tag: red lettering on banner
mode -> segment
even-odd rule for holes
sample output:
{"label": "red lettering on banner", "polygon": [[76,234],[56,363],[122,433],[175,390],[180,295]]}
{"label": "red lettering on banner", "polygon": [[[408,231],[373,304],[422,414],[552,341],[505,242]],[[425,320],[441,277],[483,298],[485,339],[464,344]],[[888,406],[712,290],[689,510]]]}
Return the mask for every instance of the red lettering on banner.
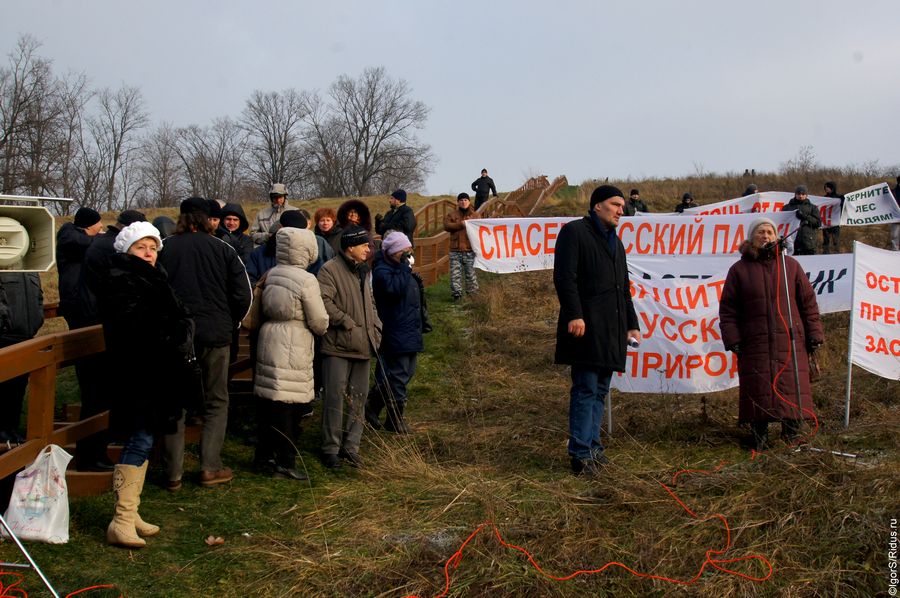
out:
{"label": "red lettering on banner", "polygon": [[[708,376],[715,377],[722,375],[728,367],[728,361],[727,357],[724,353],[716,352],[708,355],[704,365],[704,371]],[[718,366],[714,368],[712,364],[714,359],[718,360]]]}
{"label": "red lettering on banner", "polygon": [[709,342],[712,340],[721,340],[720,332],[717,323],[719,318],[716,316],[709,320],[705,319],[700,319],[701,329],[701,337],[703,342]]}
{"label": "red lettering on banner", "polygon": [[641,354],[642,365],[641,363],[640,376],[642,378],[647,378],[650,371],[654,372],[663,364],[663,357],[658,353],[645,352]]}
{"label": "red lettering on banner", "polygon": [[[704,225],[700,223],[694,230],[693,224],[688,227],[688,237],[689,237],[687,250],[687,254],[700,254],[703,250],[703,241]],[[691,232],[695,230],[696,234],[691,238]]]}
{"label": "red lettering on banner", "polygon": [[519,225],[513,225],[512,230],[512,238],[509,251],[509,257],[515,257],[518,250],[522,257],[526,257],[525,245],[521,228]]}
{"label": "red lettering on banner", "polygon": [[732,354],[720,351],[713,352],[703,355],[694,355],[629,351],[626,358],[626,371],[629,376],[636,379],[646,379],[660,373],[667,379],[689,379],[696,378],[701,372],[707,376],[713,378],[724,376],[733,379],[737,377],[737,358]]}
{"label": "red lettering on banner", "polygon": [[533,256],[539,255],[541,251],[541,244],[539,243],[532,245],[531,241],[532,239],[532,233],[535,232],[540,233],[542,227],[536,223],[531,223],[527,229],[526,238],[528,253]]}
{"label": "red lettering on banner", "polygon": [[544,230],[544,236],[545,234],[544,243],[547,254],[555,254],[555,241],[558,234],[556,230],[562,225],[558,222],[550,222],[545,225]]}
{"label": "red lettering on banner", "polygon": [[[673,229],[670,239],[670,247],[671,253],[676,253],[683,254],[685,250],[685,239],[687,231],[686,227],[682,226],[678,226]],[[679,248],[677,252],[675,251],[676,247]]]}
{"label": "red lettering on banner", "polygon": [[744,240],[744,232],[743,227],[736,227],[734,236],[733,236],[731,245],[730,249],[730,253],[739,253],[740,247]]}
{"label": "red lettering on banner", "polygon": [[716,293],[716,298],[720,303],[722,292],[724,287],[725,281],[724,279],[721,280],[708,283],[707,282],[707,286],[715,289]]}
{"label": "red lettering on banner", "polygon": [[705,285],[700,285],[693,290],[693,295],[691,287],[686,287],[685,290],[686,299],[688,308],[692,310],[697,308],[698,304],[704,307],[709,307],[709,303]]}
{"label": "red lettering on banner", "polygon": [[691,328],[693,329],[697,327],[697,322],[692,320],[686,320],[679,325],[678,330],[681,337],[686,343],[692,344],[697,341],[698,337],[696,333],[692,332],[688,333],[685,329]]}
{"label": "red lettering on banner", "polygon": [[510,254],[507,231],[505,225],[498,225],[493,228],[495,242],[498,247],[498,256],[500,258],[499,250],[501,246],[503,249],[503,256],[507,258]]}
{"label": "red lettering on banner", "polygon": [[651,338],[656,328],[659,315],[657,314],[653,314],[652,320],[648,319],[648,314],[645,312],[640,312],[639,317],[643,320],[644,324],[643,328],[647,331],[643,335],[644,338]]}
{"label": "red lettering on banner", "polygon": [[[713,247],[712,254],[721,253],[728,253],[728,245],[727,241],[729,226],[724,224],[715,224],[713,232]],[[718,251],[719,245],[719,237],[721,233],[722,241],[721,245],[722,251]]]}
{"label": "red lettering on banner", "polygon": [[485,243],[485,232],[490,236],[490,231],[487,227],[479,226],[478,236],[481,250],[481,254],[484,259],[489,259],[493,258],[496,253],[492,246],[490,250],[489,250]]}
{"label": "red lettering on banner", "polygon": [[865,336],[867,342],[865,349],[867,352],[872,353],[895,356],[896,357],[900,357],[900,339],[886,339],[882,337],[878,337],[876,338],[870,335]]}
{"label": "red lettering on banner", "polygon": [[651,245],[647,244],[642,247],[640,244],[642,235],[642,233],[652,234],[652,227],[649,223],[643,222],[638,225],[635,237],[635,247],[638,254],[651,254]]}
{"label": "red lettering on banner", "polygon": [[[664,295],[667,307],[676,311],[681,311],[687,315],[688,310],[684,303],[682,295],[682,287],[677,287],[675,288],[668,288],[664,289]],[[672,296],[674,291],[674,297]]]}
{"label": "red lettering on banner", "polygon": [[669,228],[670,224],[658,224],[654,236],[654,243],[653,250],[654,254],[669,254],[666,250],[664,239],[665,231]]}

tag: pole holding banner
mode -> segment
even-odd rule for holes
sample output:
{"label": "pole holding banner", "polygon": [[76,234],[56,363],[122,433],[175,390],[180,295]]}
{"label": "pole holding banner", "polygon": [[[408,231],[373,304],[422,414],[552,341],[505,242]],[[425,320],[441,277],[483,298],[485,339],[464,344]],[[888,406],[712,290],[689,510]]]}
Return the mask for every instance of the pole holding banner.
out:
{"label": "pole holding banner", "polygon": [[853,245],[854,265],[853,269],[854,273],[854,283],[851,287],[850,311],[848,341],[848,351],[847,374],[846,391],[844,415],[844,428],[849,428],[850,401],[852,380],[853,349],[854,317],[856,312],[855,299],[855,281],[857,269],[856,257],[858,241],[854,240]]}

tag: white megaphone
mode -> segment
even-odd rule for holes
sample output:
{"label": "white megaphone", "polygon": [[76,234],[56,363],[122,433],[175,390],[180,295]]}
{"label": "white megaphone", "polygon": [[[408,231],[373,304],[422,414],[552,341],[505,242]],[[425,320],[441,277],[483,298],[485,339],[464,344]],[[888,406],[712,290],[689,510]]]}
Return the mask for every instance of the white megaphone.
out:
{"label": "white megaphone", "polygon": [[55,229],[53,217],[46,208],[39,206],[16,206],[0,205],[0,271],[33,272],[46,272],[55,264]]}

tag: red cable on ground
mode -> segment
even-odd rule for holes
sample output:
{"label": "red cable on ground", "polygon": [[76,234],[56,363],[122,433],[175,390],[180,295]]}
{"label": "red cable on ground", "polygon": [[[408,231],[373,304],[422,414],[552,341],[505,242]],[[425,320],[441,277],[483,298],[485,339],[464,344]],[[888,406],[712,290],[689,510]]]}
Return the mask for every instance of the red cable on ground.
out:
{"label": "red cable on ground", "polygon": [[[599,574],[612,567],[618,567],[639,578],[651,579],[679,585],[691,585],[699,579],[708,566],[722,572],[755,582],[764,582],[771,578],[774,570],[769,560],[763,556],[756,554],[726,559],[716,557],[725,553],[730,549],[732,543],[730,526],[726,518],[719,513],[706,517],[699,516],[684,503],[668,485],[659,482],[663,488],[692,518],[704,521],[712,519],[719,519],[725,528],[726,536],[725,544],[722,548],[705,550],[706,558],[694,576],[686,580],[640,572],[620,562],[611,561],[596,569],[581,569],[564,576],[555,576],[544,571],[530,552],[523,548],[505,541],[496,525],[489,521],[481,524],[475,529],[447,561],[444,567],[445,585],[443,591],[435,598],[442,598],[447,595],[451,587],[450,568],[456,568],[460,565],[465,548],[483,529],[490,527],[497,540],[503,547],[522,553],[539,574],[551,580],[563,582],[582,575]],[[755,576],[732,569],[726,566],[736,563],[756,561],[762,564],[768,571],[764,576]],[[703,470],[681,470],[673,475],[673,485],[681,474],[691,473],[710,474],[718,471],[725,465],[724,461],[711,471]],[[410,595],[406,598],[420,598],[416,595]]]}
{"label": "red cable on ground", "polygon": [[[17,572],[0,571],[0,598],[27,598],[27,594],[24,589],[18,587],[24,580],[24,576]],[[4,581],[4,577],[7,576],[15,578],[14,582],[8,585]]]}
{"label": "red cable on ground", "polygon": [[[24,580],[24,576],[20,573],[14,572],[0,571],[0,598],[27,598],[28,594],[24,588],[18,587]],[[95,585],[77,590],[67,595],[66,598],[97,589],[110,589],[118,587],[113,584],[104,584],[102,585]],[[3,582],[3,576],[11,576],[17,579],[15,582],[8,585]],[[119,598],[122,598],[121,593]]]}

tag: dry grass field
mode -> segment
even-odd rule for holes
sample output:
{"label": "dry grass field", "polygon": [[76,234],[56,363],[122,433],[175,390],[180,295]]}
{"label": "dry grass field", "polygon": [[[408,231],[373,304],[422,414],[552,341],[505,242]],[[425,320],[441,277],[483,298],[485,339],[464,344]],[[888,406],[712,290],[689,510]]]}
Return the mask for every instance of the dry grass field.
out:
{"label": "dry grass field", "polygon": [[[779,444],[754,459],[739,443],[748,432],[737,425],[737,391],[695,395],[612,394],[614,429],[607,441],[611,463],[602,481],[578,479],[569,473],[566,449],[568,370],[552,364],[557,304],[549,271],[497,276],[481,274],[482,294],[458,304],[451,301],[446,278],[427,290],[434,325],[412,386],[409,418],[416,433],[406,438],[367,429],[362,450],[364,469],[330,472],[318,464],[318,407],[296,448],[311,482],[276,481],[252,471],[253,407],[248,401],[235,401],[225,459],[238,471],[234,483],[210,490],[189,483],[176,495],[148,483],[140,512],[164,529],[144,550],[131,552],[105,545],[104,532],[112,512],[111,496],[72,499],[71,543],[63,546],[31,545],[32,552],[61,591],[112,582],[118,589],[87,593],[98,596],[542,596],[863,597],[887,595],[889,522],[900,515],[900,386],[858,371],[855,375],[850,429],[842,428],[848,316],[841,313],[825,317],[827,343],[820,353],[823,376],[813,387],[821,427],[806,451]],[[636,182],[655,211],[663,211],[683,182]],[[584,210],[577,188],[571,188],[547,205],[547,214],[576,214]],[[711,184],[701,203],[727,197],[738,196],[724,182]],[[882,247],[883,228],[844,230]],[[31,596],[43,596],[33,575],[25,583]],[[223,545],[210,547],[203,541],[210,534],[223,537]],[[15,550],[3,544],[0,559],[15,560]],[[386,209],[386,199],[369,199],[375,211]],[[839,184],[844,192],[871,184]],[[187,467],[196,466],[195,449],[188,457]]]}

